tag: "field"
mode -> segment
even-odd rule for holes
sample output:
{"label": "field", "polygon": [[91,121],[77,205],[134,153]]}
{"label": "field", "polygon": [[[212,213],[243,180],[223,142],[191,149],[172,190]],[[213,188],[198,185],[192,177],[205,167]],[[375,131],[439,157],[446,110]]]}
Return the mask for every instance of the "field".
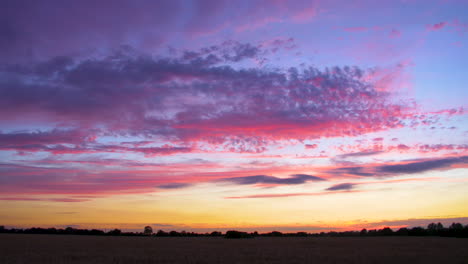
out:
{"label": "field", "polygon": [[432,237],[393,237],[315,238],[311,237],[301,238],[260,238],[235,240],[216,237],[127,237],[47,235],[0,234],[0,263],[6,264],[11,263],[426,263],[468,263],[468,239]]}

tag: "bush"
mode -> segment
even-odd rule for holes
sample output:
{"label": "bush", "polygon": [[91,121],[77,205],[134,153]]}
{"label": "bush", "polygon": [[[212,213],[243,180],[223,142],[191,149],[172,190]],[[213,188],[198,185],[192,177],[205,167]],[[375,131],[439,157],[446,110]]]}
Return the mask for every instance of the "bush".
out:
{"label": "bush", "polygon": [[246,232],[242,232],[233,230],[226,232],[225,238],[232,239],[249,238],[254,238],[251,235]]}

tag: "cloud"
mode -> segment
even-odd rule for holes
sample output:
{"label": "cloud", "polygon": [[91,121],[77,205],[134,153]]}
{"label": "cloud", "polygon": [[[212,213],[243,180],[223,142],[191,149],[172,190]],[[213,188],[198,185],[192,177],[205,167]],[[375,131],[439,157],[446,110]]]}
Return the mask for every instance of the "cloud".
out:
{"label": "cloud", "polygon": [[272,176],[260,175],[240,177],[226,178],[220,179],[220,181],[228,182],[241,185],[265,184],[291,185],[303,184],[309,181],[324,181],[324,179],[319,177],[314,176],[305,174],[295,174],[288,178],[280,178]]}
{"label": "cloud", "polygon": [[420,152],[426,153],[429,152],[450,151],[459,151],[464,152],[468,151],[468,145],[466,144],[459,144],[461,145],[453,144],[424,144],[417,146]]}
{"label": "cloud", "polygon": [[304,179],[307,179],[315,181],[325,181],[325,179],[315,176],[306,174],[293,174],[290,176]]}
{"label": "cloud", "polygon": [[[48,199],[42,198],[19,197],[0,197],[0,200],[7,201],[45,201],[60,202],[64,202],[68,203],[73,202],[83,202],[90,201],[90,199],[85,199],[65,198],[52,198]],[[74,212],[67,212],[68,214],[72,214]],[[64,214],[66,213],[61,213]]]}
{"label": "cloud", "polygon": [[41,199],[37,198],[21,197],[0,197],[0,200],[5,201],[41,201]]}
{"label": "cloud", "polygon": [[107,56],[93,57],[85,60],[63,59],[58,64],[54,59],[35,65],[6,65],[0,70],[5,78],[0,78],[0,119],[36,119],[39,115],[43,121],[65,124],[70,127],[100,128],[100,134],[113,135],[130,135],[186,144],[200,142],[216,145],[233,152],[263,152],[268,144],[280,140],[301,140],[328,137],[352,136],[399,127],[408,116],[405,112],[408,107],[399,103],[391,103],[391,93],[382,90],[367,75],[371,72],[355,67],[336,67],[321,69],[310,66],[302,68],[278,69],[252,67],[235,68],[227,64],[248,59],[260,59],[265,52],[273,52],[271,48],[247,43],[226,42],[191,52],[187,50],[179,56],[157,57],[146,54],[139,54],[133,49],[122,49]]}
{"label": "cloud", "polygon": [[299,0],[295,2],[259,0],[247,1],[235,6],[231,5],[229,1],[222,1],[206,0],[197,2],[194,9],[193,17],[188,26],[188,31],[198,35],[203,35],[218,32],[225,29],[232,30],[239,32],[254,30],[267,26],[273,23],[287,22],[294,23],[305,23],[310,21],[320,13],[319,1],[307,1]]}
{"label": "cloud", "polygon": [[331,191],[327,192],[311,193],[286,193],[262,194],[258,194],[242,196],[237,196],[225,197],[225,199],[237,199],[268,198],[282,198],[286,197],[307,196],[318,196],[334,194],[352,193],[361,192],[359,191],[353,191],[348,190],[344,191]]}
{"label": "cloud", "polygon": [[341,184],[337,184],[330,187],[325,190],[330,191],[334,191],[345,190],[349,190],[353,189],[356,184],[350,183],[343,183]]}
{"label": "cloud", "polygon": [[124,0],[102,0],[98,2],[90,0],[84,0],[72,3],[68,3],[58,0],[45,0],[40,3],[35,3],[25,0],[5,1],[0,12],[2,19],[0,26],[0,55],[4,61],[24,61],[49,57],[96,52],[96,46],[101,50],[112,49],[122,45],[131,43],[141,50],[151,52],[177,37],[187,42],[194,37],[216,33],[222,30],[239,31],[257,29],[271,23],[283,21],[290,21],[294,23],[302,23],[317,15],[314,1],[296,1],[292,4],[281,1],[269,1],[263,0],[247,1],[233,6],[230,1],[210,0],[197,1],[163,0],[154,1],[148,0],[139,1],[138,4]]}
{"label": "cloud", "polygon": [[96,142],[96,138],[105,134],[97,130],[89,129],[90,130],[78,129],[67,130],[53,129],[46,131],[24,131],[5,133],[0,133],[0,150],[9,150],[16,151],[22,154],[32,152],[49,152],[55,155],[60,154],[104,153],[117,153],[133,152],[142,154],[149,157],[153,156],[170,155],[177,153],[185,153],[194,151],[190,146],[175,146],[167,144],[163,145],[142,147],[136,146],[128,146],[128,144],[123,144],[107,145]]}
{"label": "cloud", "polygon": [[440,30],[445,27],[448,23],[446,22],[439,22],[441,23],[437,23],[435,24],[429,25],[425,28],[427,28],[427,30],[432,31],[436,31]]}
{"label": "cloud", "polygon": [[446,158],[429,160],[425,161],[421,161],[403,164],[398,164],[384,165],[376,167],[377,172],[393,174],[403,174],[418,173],[432,170],[448,168],[452,165],[459,164],[464,164],[468,163],[468,156],[464,156],[462,157]]}
{"label": "cloud", "polygon": [[398,150],[408,150],[411,148],[407,146],[408,145],[403,144],[399,144],[397,147]]}
{"label": "cloud", "polygon": [[357,166],[353,166],[349,167],[340,167],[329,170],[327,172],[333,175],[338,175],[349,176],[347,175],[356,176],[361,176],[366,177],[375,176],[375,174],[371,171],[373,170],[365,170],[365,167]]}
{"label": "cloud", "polygon": [[396,38],[401,37],[401,31],[396,29],[392,29],[390,32],[390,34],[389,34],[391,38]]}
{"label": "cloud", "polygon": [[186,153],[194,151],[193,148],[185,146],[174,146],[167,144],[160,146],[153,146],[139,147],[142,145],[147,145],[153,142],[137,143],[132,146],[126,143],[112,145],[100,144],[94,140],[100,134],[96,131],[87,131],[85,134],[84,130],[58,130],[56,129],[48,131],[24,132],[0,133],[0,150],[10,150],[17,151],[21,153],[28,152],[37,152],[42,151],[54,154],[71,154],[94,153],[121,153],[130,152],[141,153],[148,157],[170,155],[181,153]]}
{"label": "cloud", "polygon": [[166,184],[158,185],[157,188],[166,189],[179,189],[188,187],[192,186],[192,184],[186,183],[168,183]]}
{"label": "cloud", "polygon": [[[258,168],[230,168],[223,164],[201,162],[197,163],[186,162],[172,163],[152,163],[121,161],[111,159],[104,163],[86,163],[82,163],[77,159],[78,163],[72,164],[73,160],[55,158],[32,161],[27,160],[21,162],[29,165],[9,163],[0,163],[0,193],[12,195],[20,194],[27,195],[59,194],[74,195],[72,198],[84,199],[102,196],[154,192],[157,185],[163,188],[189,186],[200,182],[213,183],[219,182],[217,179],[238,177],[250,173],[269,173],[286,171],[286,169],[269,164]],[[298,176],[298,180],[308,181],[315,179],[305,177]],[[94,159],[100,160],[99,156]],[[60,163],[63,159],[64,163]]]}
{"label": "cloud", "polygon": [[347,32],[364,32],[368,30],[368,28],[366,27],[348,27],[343,29]]}
{"label": "cloud", "polygon": [[54,129],[49,131],[35,131],[31,132],[23,131],[7,133],[0,133],[0,146],[2,147],[18,145],[25,145],[48,144],[59,144],[63,143],[74,144],[80,144],[86,142],[93,142],[95,139],[95,131],[89,131],[85,132],[80,130],[64,130]]}
{"label": "cloud", "polygon": [[305,144],[305,148],[308,149],[314,149],[318,147],[318,145],[316,144]]}
{"label": "cloud", "polygon": [[83,199],[67,198],[55,198],[53,199],[47,199],[50,201],[59,202],[72,203],[79,202],[83,202],[90,201],[90,199]]}
{"label": "cloud", "polygon": [[336,157],[344,158],[353,157],[357,157],[370,156],[377,155],[385,152],[383,151],[374,151],[366,150],[364,151],[356,152],[352,153],[348,153],[339,155]]}
{"label": "cloud", "polygon": [[[34,166],[28,166],[12,164],[0,164],[0,192],[7,194],[27,194],[31,195],[52,194],[75,194],[86,195],[95,194],[102,195],[131,193],[135,192],[142,193],[154,191],[153,186],[162,183],[161,178],[155,176],[151,177],[144,173],[135,170],[131,172],[127,171],[99,171],[91,172],[84,168],[72,166],[58,167],[50,167],[46,165],[44,167]],[[67,202],[78,201],[85,201],[80,198],[69,200]],[[61,200],[64,202],[68,200]]]}
{"label": "cloud", "polygon": [[406,162],[385,164],[368,164],[364,166],[358,166],[340,167],[329,170],[326,172],[334,175],[351,176],[375,177],[388,176],[396,176],[406,174],[420,173],[435,170],[440,170],[449,169],[456,165],[463,165],[468,163],[468,156],[462,156],[458,157],[436,158]]}
{"label": "cloud", "polygon": [[[73,160],[53,156],[51,158],[34,161],[26,160],[22,161],[18,160],[18,164],[6,163],[0,163],[0,192],[5,196],[23,194],[21,196],[50,194],[59,195],[76,195],[69,198],[86,199],[101,196],[154,192],[155,188],[168,189],[184,188],[199,183],[210,183],[214,184],[227,183],[238,185],[274,186],[283,185],[295,185],[321,181],[329,179],[341,179],[361,177],[392,177],[407,174],[436,170],[444,170],[456,167],[466,167],[467,160],[466,156],[458,158],[428,159],[407,162],[393,163],[371,163],[358,166],[326,167],[309,166],[300,168],[286,164],[281,165],[269,163],[252,165],[248,164],[238,164],[231,166],[221,163],[208,163],[204,162],[192,163],[166,163],[136,162],[125,160],[111,159],[96,163],[87,162],[93,159],[102,161],[100,157],[91,157]],[[284,175],[293,171],[317,171],[319,177],[307,174],[294,174],[284,178],[268,176],[274,174]],[[422,180],[432,180],[426,177]]]}
{"label": "cloud", "polygon": [[[343,159],[351,157],[356,157],[377,155],[381,154],[394,152],[403,153],[431,153],[444,152],[444,154],[453,156],[454,155],[461,155],[465,154],[468,150],[468,144],[423,144],[419,143],[413,144],[406,144],[390,145],[384,144],[382,140],[376,141],[374,138],[371,142],[359,140],[359,144],[346,144],[338,146],[337,148],[340,152],[344,152],[344,154],[335,155],[337,158],[341,158]],[[393,141],[398,141],[396,140],[390,140]]]}
{"label": "cloud", "polygon": [[[5,2],[0,12],[3,21],[0,25],[0,31],[2,35],[0,43],[0,56],[6,60],[19,60],[27,58],[40,58],[44,56],[62,55],[91,50],[98,46],[104,48],[113,47],[129,42],[132,38],[141,48],[158,47],[166,38],[170,27],[174,28],[177,21],[181,16],[183,5],[180,1],[170,1],[166,0],[156,1],[142,1],[136,4],[123,0],[107,1],[106,0],[97,2],[89,0],[68,3],[58,0],[46,0],[39,3],[22,0]],[[165,32],[159,29],[166,28]]]}

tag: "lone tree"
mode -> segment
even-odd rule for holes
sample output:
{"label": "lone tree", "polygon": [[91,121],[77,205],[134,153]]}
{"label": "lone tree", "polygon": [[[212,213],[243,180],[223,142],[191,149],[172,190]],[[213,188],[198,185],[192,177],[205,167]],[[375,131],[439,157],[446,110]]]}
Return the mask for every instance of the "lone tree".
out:
{"label": "lone tree", "polygon": [[144,234],[147,235],[152,235],[153,233],[152,227],[150,226],[146,226],[144,229]]}

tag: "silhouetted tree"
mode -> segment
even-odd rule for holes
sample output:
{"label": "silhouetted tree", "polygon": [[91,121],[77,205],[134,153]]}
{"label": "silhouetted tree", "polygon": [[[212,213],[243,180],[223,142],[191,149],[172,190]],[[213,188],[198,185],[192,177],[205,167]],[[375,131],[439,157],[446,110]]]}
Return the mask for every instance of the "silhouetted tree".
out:
{"label": "silhouetted tree", "polygon": [[306,237],[309,235],[305,232],[298,232],[297,231],[296,236],[301,237]]}
{"label": "silhouetted tree", "polygon": [[448,231],[448,236],[457,237],[461,237],[464,228],[463,225],[460,223],[453,223],[449,226]]}
{"label": "silhouetted tree", "polygon": [[246,232],[243,232],[232,230],[226,232],[225,238],[232,239],[248,238],[252,238],[252,236]]}
{"label": "silhouetted tree", "polygon": [[169,236],[181,236],[179,235],[181,234],[176,231],[170,231],[169,234]]}
{"label": "silhouetted tree", "polygon": [[377,234],[377,230],[373,229],[374,230],[368,230],[368,234],[367,232],[368,236],[376,236]]}
{"label": "silhouetted tree", "polygon": [[71,227],[67,227],[66,229],[65,227],[65,233],[69,234],[73,234],[75,231],[75,229]]}
{"label": "silhouetted tree", "polygon": [[363,228],[365,229],[362,229],[360,232],[360,236],[366,236],[367,234],[367,229]]}
{"label": "silhouetted tree", "polygon": [[423,236],[427,234],[426,230],[424,228],[420,227],[415,227],[411,228],[408,232],[408,235],[413,236]]}
{"label": "silhouetted tree", "polygon": [[393,230],[391,228],[387,227],[383,228],[382,230],[378,230],[380,231],[379,233],[384,236],[389,236],[393,235]]}
{"label": "silhouetted tree", "polygon": [[460,223],[453,223],[449,226],[449,230],[457,231],[461,231],[463,229],[463,225]]}
{"label": "silhouetted tree", "polygon": [[441,231],[445,228],[444,227],[439,221],[436,227],[436,228],[437,231]]}
{"label": "silhouetted tree", "polygon": [[[391,235],[404,236],[423,236],[427,235],[436,236],[463,237],[468,237],[468,225],[464,226],[460,223],[452,223],[448,228],[444,228],[441,223],[432,223],[427,226],[427,229],[420,227],[415,227],[410,229],[406,228],[401,228],[395,233],[391,228],[387,227],[377,230],[369,230],[363,229],[360,231],[350,231],[338,232],[334,231],[309,234],[305,232],[289,233],[283,233],[276,231],[260,234],[256,231],[251,233],[237,231],[233,230],[229,231],[225,234],[225,238],[252,238],[257,236],[272,237],[298,237],[302,236],[321,237],[345,237],[368,236],[387,236]],[[122,233],[119,229],[112,230],[107,233],[101,230],[94,229],[90,230],[86,229],[80,229],[69,227],[63,229],[34,227],[25,229],[7,229],[3,226],[0,226],[0,233],[34,234],[85,235],[105,235],[142,236],[152,234],[146,230],[150,229],[145,226],[145,232],[136,233],[130,232],[126,232]],[[222,232],[214,231],[210,233],[198,234],[199,233],[181,231],[180,233],[176,231],[165,232],[160,230],[154,235],[159,236],[179,236],[183,237],[210,236],[222,236]]]}
{"label": "silhouetted tree", "polygon": [[269,234],[271,234],[271,236],[275,237],[279,237],[283,236],[283,233],[282,233],[278,231],[273,231]]}
{"label": "silhouetted tree", "polygon": [[104,231],[95,229],[93,229],[88,233],[91,235],[104,235],[105,233]]}
{"label": "silhouetted tree", "polygon": [[396,235],[401,236],[408,236],[409,232],[407,228],[400,228],[399,230],[395,232]]}
{"label": "silhouetted tree", "polygon": [[210,233],[210,236],[222,236],[222,233],[218,231],[214,231]]}
{"label": "silhouetted tree", "polygon": [[433,223],[430,223],[427,227],[427,229],[428,233],[433,234],[435,234],[437,229],[437,224]]}
{"label": "silhouetted tree", "polygon": [[463,229],[461,234],[461,238],[462,237],[468,238],[468,225],[466,225]]}
{"label": "silhouetted tree", "polygon": [[166,232],[162,230],[158,230],[158,233],[157,231],[156,236],[168,236],[170,235]]}
{"label": "silhouetted tree", "polygon": [[151,235],[153,234],[153,230],[151,226],[147,226],[145,227],[144,228],[144,232],[142,232],[146,235]]}
{"label": "silhouetted tree", "polygon": [[436,224],[434,223],[430,223],[427,228],[427,230],[426,230],[428,235],[445,235],[444,228],[443,226],[440,222]]}
{"label": "silhouetted tree", "polygon": [[122,231],[121,233],[121,230],[117,229],[115,229],[110,231],[106,234],[116,236],[121,235]]}

